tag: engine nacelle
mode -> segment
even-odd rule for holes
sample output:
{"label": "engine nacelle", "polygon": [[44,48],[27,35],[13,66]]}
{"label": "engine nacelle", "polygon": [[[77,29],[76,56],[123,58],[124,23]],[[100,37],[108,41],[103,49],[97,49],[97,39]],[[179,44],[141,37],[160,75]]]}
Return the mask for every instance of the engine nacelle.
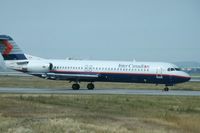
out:
{"label": "engine nacelle", "polygon": [[23,67],[23,69],[29,72],[41,73],[45,73],[50,71],[53,67],[52,63],[48,63],[41,61],[34,62],[30,61],[27,65]]}

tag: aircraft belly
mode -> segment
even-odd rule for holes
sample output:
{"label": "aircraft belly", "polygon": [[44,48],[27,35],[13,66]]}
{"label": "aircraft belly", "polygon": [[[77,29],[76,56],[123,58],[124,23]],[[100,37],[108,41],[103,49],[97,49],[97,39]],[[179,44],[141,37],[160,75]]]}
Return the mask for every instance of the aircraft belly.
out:
{"label": "aircraft belly", "polygon": [[97,82],[119,82],[136,83],[145,83],[162,84],[175,84],[171,81],[176,81],[169,76],[162,76],[162,78],[157,78],[156,75],[151,74],[147,75],[143,74],[125,74],[107,73],[71,73],[47,73],[46,79],[59,80],[65,80],[74,81]]}

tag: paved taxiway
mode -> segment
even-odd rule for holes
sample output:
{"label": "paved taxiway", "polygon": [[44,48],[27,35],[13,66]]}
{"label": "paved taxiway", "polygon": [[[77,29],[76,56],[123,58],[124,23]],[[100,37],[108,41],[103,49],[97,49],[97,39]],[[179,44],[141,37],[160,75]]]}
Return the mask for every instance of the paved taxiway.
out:
{"label": "paved taxiway", "polygon": [[161,90],[139,90],[121,89],[99,89],[91,90],[83,89],[79,90],[63,89],[55,89],[37,88],[0,88],[0,93],[3,94],[40,94],[116,94],[133,95],[163,95],[180,96],[200,96],[200,91],[189,91],[175,90],[171,90],[167,92],[165,92]]}

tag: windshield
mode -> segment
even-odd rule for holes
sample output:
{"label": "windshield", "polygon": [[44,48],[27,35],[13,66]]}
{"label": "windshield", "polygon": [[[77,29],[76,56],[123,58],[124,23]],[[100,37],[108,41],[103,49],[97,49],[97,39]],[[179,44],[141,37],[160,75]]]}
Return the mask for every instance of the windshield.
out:
{"label": "windshield", "polygon": [[175,68],[176,71],[181,71],[181,68]]}
{"label": "windshield", "polygon": [[181,68],[169,68],[166,70],[171,71],[181,71]]}

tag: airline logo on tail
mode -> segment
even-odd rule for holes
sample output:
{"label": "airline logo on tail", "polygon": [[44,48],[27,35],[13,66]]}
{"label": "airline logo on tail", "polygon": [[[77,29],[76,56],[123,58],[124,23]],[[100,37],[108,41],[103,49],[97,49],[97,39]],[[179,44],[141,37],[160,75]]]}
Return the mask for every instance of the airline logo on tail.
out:
{"label": "airline logo on tail", "polygon": [[10,36],[4,35],[0,35],[0,52],[2,55],[5,61],[6,60],[27,60],[27,59],[23,52],[19,47]]}
{"label": "airline logo on tail", "polygon": [[5,47],[5,50],[3,51],[3,55],[7,55],[12,51],[13,47],[7,40],[3,40],[2,43]]}

